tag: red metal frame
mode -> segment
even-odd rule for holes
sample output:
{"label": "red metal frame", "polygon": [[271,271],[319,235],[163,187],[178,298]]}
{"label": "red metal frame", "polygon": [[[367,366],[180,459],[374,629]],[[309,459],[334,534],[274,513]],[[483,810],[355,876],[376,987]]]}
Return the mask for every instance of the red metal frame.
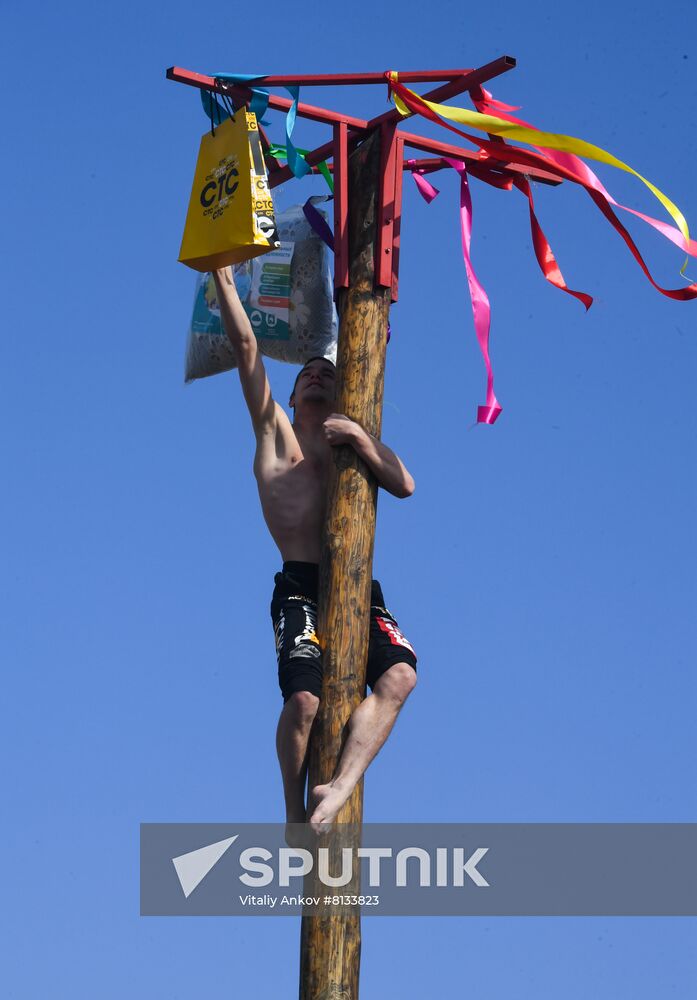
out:
{"label": "red metal frame", "polygon": [[[331,158],[329,168],[334,174],[335,289],[349,286],[348,221],[348,157],[350,149],[368,132],[376,128],[381,129],[381,181],[378,205],[375,278],[376,286],[391,288],[392,301],[397,301],[403,171],[418,167],[430,172],[448,166],[442,156],[465,160],[472,175],[496,187],[510,188],[515,177],[522,174],[547,184],[559,184],[559,179],[543,170],[484,159],[480,153],[404,131],[397,127],[403,116],[394,108],[368,120],[299,102],[296,113],[301,117],[333,126],[333,139],[305,155],[305,159],[311,168]],[[167,78],[197,88],[227,94],[239,104],[248,104],[253,96],[251,86],[319,86],[388,84],[385,73],[259,76],[247,86],[223,81],[177,67],[171,67],[166,72]],[[399,81],[413,83],[446,81],[423,96],[429,101],[442,101],[468,90],[475,91],[485,82],[515,67],[515,58],[504,56],[476,69],[464,69],[399,72]],[[270,187],[275,187],[294,176],[288,166],[280,166],[274,158],[267,156]],[[268,106],[273,110],[288,111],[294,102],[287,98],[269,94]],[[404,145],[435,155],[433,159],[404,161]],[[269,147],[268,138],[260,125],[261,138],[266,151]]]}
{"label": "red metal frame", "polygon": [[[222,82],[217,83],[215,78],[185,70],[178,67],[173,67],[167,70],[167,78],[179,82],[205,90],[225,93],[243,103],[251,101],[253,95],[251,89],[246,86]],[[298,116],[326,124],[345,122],[355,129],[366,130],[369,126],[368,121],[343,114],[337,113],[305,103],[299,103],[297,111]],[[288,111],[293,103],[292,99],[269,95],[269,109]]]}
{"label": "red metal frame", "polygon": [[334,139],[333,143],[335,160],[334,179],[334,238],[335,270],[334,281],[335,289],[349,286],[348,210],[348,130],[345,122],[334,126]]}
{"label": "red metal frame", "polygon": [[[250,85],[277,86],[289,86],[293,85],[312,86],[357,85],[384,83],[384,73],[374,73],[301,75],[274,75],[260,76],[249,80]],[[432,82],[444,80],[450,80],[458,76],[471,73],[471,69],[455,69],[453,70],[425,71],[400,71],[399,77],[402,82]]]}
{"label": "red metal frame", "polygon": [[[479,179],[489,180],[497,187],[510,187],[513,174],[521,175],[551,186],[558,186],[561,182],[557,176],[537,168],[528,168],[514,164],[505,164],[498,161],[491,163],[485,160],[480,160],[476,152],[462,150],[442,144],[442,152],[452,158],[467,159],[467,170]],[[410,158],[402,161],[402,171],[409,171],[418,169],[428,173],[434,172],[450,166],[442,156],[422,159]],[[269,166],[271,188],[275,187],[292,177],[292,173],[273,160]],[[317,164],[332,153],[333,145],[330,143],[315,150],[313,160]],[[321,173],[319,167],[313,164],[310,171],[317,176]],[[325,161],[330,174],[334,172],[334,163]],[[404,135],[400,133],[398,137],[402,145],[402,151],[405,144]]]}
{"label": "red metal frame", "polygon": [[396,303],[398,296],[398,279],[400,244],[402,193],[403,172],[404,164],[404,139],[397,133],[395,156],[397,167],[395,174],[394,191],[394,211],[392,249],[391,301]]}
{"label": "red metal frame", "polygon": [[396,153],[397,149],[396,125],[386,122],[381,127],[381,159],[379,200],[378,204],[375,255],[375,284],[379,287],[392,287],[392,264],[395,203],[395,189],[397,169]]}

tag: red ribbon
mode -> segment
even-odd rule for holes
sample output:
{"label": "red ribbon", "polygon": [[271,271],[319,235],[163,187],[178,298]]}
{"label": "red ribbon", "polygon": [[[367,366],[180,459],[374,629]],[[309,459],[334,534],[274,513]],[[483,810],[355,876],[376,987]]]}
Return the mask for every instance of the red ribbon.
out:
{"label": "red ribbon", "polygon": [[593,297],[585,293],[571,289],[567,286],[550,245],[536,217],[532,192],[528,179],[524,177],[514,178],[513,185],[528,198],[532,237],[536,258],[546,280],[556,287],[581,301],[588,311],[593,302]]}

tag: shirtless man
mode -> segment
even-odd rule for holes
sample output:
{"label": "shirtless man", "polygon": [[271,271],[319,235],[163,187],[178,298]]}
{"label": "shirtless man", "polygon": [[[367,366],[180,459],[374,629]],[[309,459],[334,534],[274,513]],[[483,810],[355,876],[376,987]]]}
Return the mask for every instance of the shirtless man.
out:
{"label": "shirtless man", "polygon": [[379,485],[400,499],[412,495],[415,483],[397,455],[348,417],[334,413],[336,372],[333,363],[323,358],[312,359],[300,370],[289,402],[294,411],[293,423],[273,398],[256,340],[228,268],[213,272],[223,324],[235,350],[242,387],[256,437],[254,470],[265,521],[284,561],[283,571],[277,574],[271,608],[275,631],[280,684],[284,702],[277,729],[276,745],[282,775],[288,824],[309,822],[317,833],[329,826],[388,736],[400,710],[416,682],[416,655],[386,607],[378,581],[372,583],[370,637],[367,680],[372,692],[352,713],[342,754],[331,782],[311,788],[306,811],[305,800],[309,736],[321,696],[321,653],[316,635],[317,584],[331,447],[349,443],[371,469]]}

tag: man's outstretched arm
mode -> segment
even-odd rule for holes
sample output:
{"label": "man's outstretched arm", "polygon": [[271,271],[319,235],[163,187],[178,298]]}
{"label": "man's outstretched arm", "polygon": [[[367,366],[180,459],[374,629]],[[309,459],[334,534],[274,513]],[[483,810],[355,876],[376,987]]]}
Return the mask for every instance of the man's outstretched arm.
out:
{"label": "man's outstretched arm", "polygon": [[377,438],[365,431],[358,423],[341,414],[332,414],[324,423],[325,435],[330,445],[350,444],[372,471],[379,485],[397,498],[405,498],[413,494],[415,487],[413,478],[397,455]]}
{"label": "man's outstretched arm", "polygon": [[234,349],[243,392],[256,434],[275,428],[275,405],[257,342],[246,313],[240,301],[230,269],[226,267],[212,272],[215,281],[219,306],[224,329]]}

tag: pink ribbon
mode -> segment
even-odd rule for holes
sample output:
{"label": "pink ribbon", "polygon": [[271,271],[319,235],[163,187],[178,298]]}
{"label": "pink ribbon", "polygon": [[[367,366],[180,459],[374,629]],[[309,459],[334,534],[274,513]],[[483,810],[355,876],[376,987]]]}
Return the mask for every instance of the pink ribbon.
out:
{"label": "pink ribbon", "polygon": [[477,423],[493,424],[502,411],[494,393],[493,371],[489,353],[489,342],[491,310],[487,294],[477,277],[472,264],[470,252],[472,225],[472,205],[466,167],[463,161],[448,158],[444,158],[460,176],[460,210],[463,253],[471,299],[475,330],[487,372],[487,389],[485,406],[478,406]]}
{"label": "pink ribbon", "polygon": [[[495,396],[493,386],[493,371],[489,354],[490,316],[490,305],[488,297],[477,277],[472,265],[470,252],[472,223],[472,205],[465,162],[444,157],[443,159],[460,174],[460,209],[463,255],[471,298],[475,330],[487,372],[487,384],[486,405],[478,407],[477,423],[494,424],[502,410]],[[425,201],[429,204],[440,192],[423,177],[423,169],[414,167],[415,160],[407,161],[417,187]]]}
{"label": "pink ribbon", "polygon": [[438,189],[433,186],[424,176],[424,169],[415,167],[416,159],[410,159],[407,162],[412,175],[418,189],[425,201],[429,203],[440,193]]}

